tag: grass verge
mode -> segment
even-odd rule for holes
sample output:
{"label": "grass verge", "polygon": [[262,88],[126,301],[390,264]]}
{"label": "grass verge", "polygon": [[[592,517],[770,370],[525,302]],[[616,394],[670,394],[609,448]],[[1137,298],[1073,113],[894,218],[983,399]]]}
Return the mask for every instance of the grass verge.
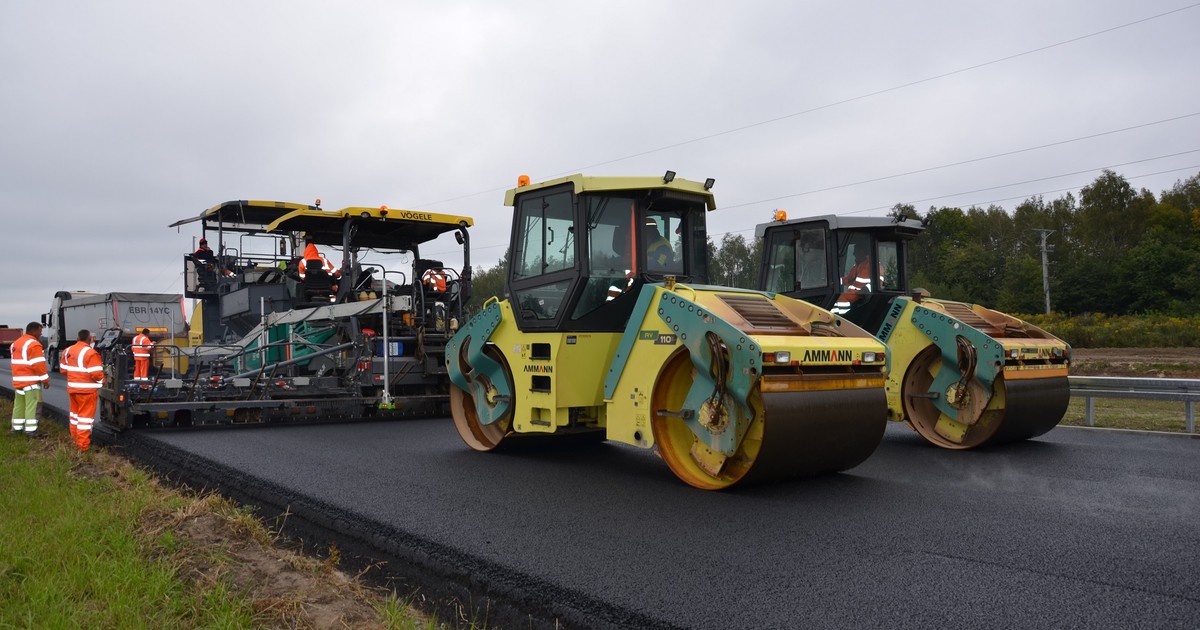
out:
{"label": "grass verge", "polygon": [[[1185,403],[1180,401],[1165,401],[1099,398],[1094,398],[1093,403],[1094,426],[1099,427],[1185,433],[1186,429]],[[1066,414],[1060,424],[1071,426],[1088,426],[1086,420],[1086,403],[1084,398],[1072,398]]]}
{"label": "grass verge", "polygon": [[193,495],[165,487],[144,471],[102,449],[79,454],[61,428],[48,421],[41,423],[49,439],[35,440],[8,434],[11,401],[0,399],[0,529],[6,540],[0,547],[0,628],[437,628],[441,625],[420,615],[394,594],[372,589],[337,570],[338,550],[331,549],[324,560],[303,556],[277,545],[280,539],[248,511],[216,495]]}

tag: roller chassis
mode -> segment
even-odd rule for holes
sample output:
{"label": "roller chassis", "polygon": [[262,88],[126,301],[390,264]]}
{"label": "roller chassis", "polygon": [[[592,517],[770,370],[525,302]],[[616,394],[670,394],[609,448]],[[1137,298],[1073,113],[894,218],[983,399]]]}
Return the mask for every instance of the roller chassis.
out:
{"label": "roller chassis", "polygon": [[[505,300],[492,300],[448,342],[446,356],[454,421],[462,439],[474,450],[491,451],[528,436],[583,434],[657,451],[673,472],[688,485],[709,489],[844,470],[863,461],[879,445],[886,422],[886,347],[861,328],[812,305],[768,293],[706,285],[704,212],[714,206],[707,186],[672,178],[606,178],[574,176],[509,191],[505,202],[517,209]],[[640,227],[654,225],[656,233],[677,235],[671,248],[678,253],[673,265],[657,270],[651,259],[620,252],[647,251]],[[551,243],[556,262],[587,258],[586,264],[567,267],[546,264]],[[561,246],[557,234],[577,234]]]}

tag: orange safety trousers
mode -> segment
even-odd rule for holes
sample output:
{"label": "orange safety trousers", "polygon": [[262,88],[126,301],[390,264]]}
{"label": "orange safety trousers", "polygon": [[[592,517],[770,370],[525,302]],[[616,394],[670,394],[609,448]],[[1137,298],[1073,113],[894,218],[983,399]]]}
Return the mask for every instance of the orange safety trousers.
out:
{"label": "orange safety trousers", "polygon": [[148,376],[150,360],[149,358],[134,358],[134,364],[133,379],[141,379],[148,380]]}
{"label": "orange safety trousers", "polygon": [[92,392],[81,393],[71,392],[69,396],[70,402],[70,434],[81,452],[89,450],[92,428],[96,417],[98,398],[98,393]]}

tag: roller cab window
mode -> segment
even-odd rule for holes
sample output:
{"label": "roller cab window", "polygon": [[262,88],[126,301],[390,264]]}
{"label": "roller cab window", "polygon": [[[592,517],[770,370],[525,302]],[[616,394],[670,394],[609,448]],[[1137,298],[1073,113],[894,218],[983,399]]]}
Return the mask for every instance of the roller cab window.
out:
{"label": "roller cab window", "polygon": [[514,250],[511,254],[509,275],[518,316],[522,323],[536,327],[552,327],[560,318],[560,312],[579,276],[572,193],[567,187],[538,191],[542,194],[523,196],[519,202],[514,223]]}

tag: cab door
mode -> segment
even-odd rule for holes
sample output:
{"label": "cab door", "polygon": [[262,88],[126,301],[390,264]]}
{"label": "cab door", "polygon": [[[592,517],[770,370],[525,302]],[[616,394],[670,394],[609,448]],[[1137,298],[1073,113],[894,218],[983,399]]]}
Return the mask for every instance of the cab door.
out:
{"label": "cab door", "polygon": [[522,330],[558,330],[569,306],[579,289],[581,272],[576,214],[576,199],[570,184],[522,194],[517,201],[513,224],[513,250],[509,253],[508,286],[518,326]]}

